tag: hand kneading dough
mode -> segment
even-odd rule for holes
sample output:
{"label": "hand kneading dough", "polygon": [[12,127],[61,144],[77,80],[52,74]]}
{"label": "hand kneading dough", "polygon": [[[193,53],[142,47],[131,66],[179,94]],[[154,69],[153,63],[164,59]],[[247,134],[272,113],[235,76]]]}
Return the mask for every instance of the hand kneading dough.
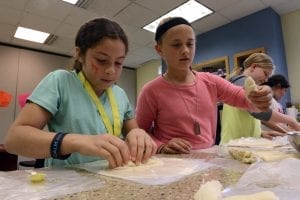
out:
{"label": "hand kneading dough", "polygon": [[278,196],[277,198],[276,195],[272,192],[268,191],[264,191],[262,192],[261,192],[249,195],[240,195],[228,197],[223,199],[224,200],[279,200]]}
{"label": "hand kneading dough", "polygon": [[211,181],[206,183],[202,185],[201,186],[199,190],[198,190],[194,196],[194,200],[221,200],[222,198],[222,186],[219,181]]}
{"label": "hand kneading dough", "polygon": [[244,86],[247,96],[251,93],[250,92],[257,90],[257,86],[255,82],[252,78],[251,76],[248,76],[245,81]]}

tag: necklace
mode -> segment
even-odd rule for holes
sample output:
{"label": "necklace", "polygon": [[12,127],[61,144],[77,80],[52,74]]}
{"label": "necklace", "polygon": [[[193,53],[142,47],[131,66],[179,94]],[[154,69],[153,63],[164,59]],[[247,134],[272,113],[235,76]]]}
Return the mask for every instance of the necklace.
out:
{"label": "necklace", "polygon": [[[189,116],[193,123],[193,127],[194,133],[195,135],[199,135],[201,134],[201,130],[199,122],[194,118],[193,118],[190,110],[188,106],[187,105],[186,100],[185,102],[184,98],[181,93],[175,85],[175,83],[166,75],[168,74],[164,74],[165,77],[171,82],[173,86],[176,91],[177,95],[180,97],[183,102],[187,112],[188,112]],[[194,72],[192,70],[192,72],[194,76],[194,82],[195,94],[196,110],[197,115],[198,113],[198,97],[196,77]]]}
{"label": "necklace", "polygon": [[99,114],[108,132],[118,137],[121,133],[121,124],[120,115],[118,110],[118,106],[116,102],[115,96],[113,94],[111,87],[105,90],[108,96],[111,107],[113,119],[113,125],[111,122],[105,110],[103,105],[96,94],[94,90],[88,81],[85,77],[82,72],[79,72],[78,75],[79,79],[82,83],[86,91],[91,98],[97,108]]}

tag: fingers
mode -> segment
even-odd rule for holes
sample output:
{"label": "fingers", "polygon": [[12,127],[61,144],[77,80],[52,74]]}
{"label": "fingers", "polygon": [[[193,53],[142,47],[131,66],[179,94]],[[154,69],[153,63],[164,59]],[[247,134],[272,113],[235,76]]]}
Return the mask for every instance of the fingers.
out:
{"label": "fingers", "polygon": [[125,140],[128,145],[130,150],[131,160],[136,164],[145,163],[150,157],[156,153],[157,147],[157,146],[151,138],[144,130],[140,129],[137,128],[130,131],[127,136]]}
{"label": "fingers", "polygon": [[251,91],[248,97],[255,106],[256,107],[260,110],[263,111],[267,111],[269,108],[271,104],[272,100],[272,92],[268,90],[270,89],[267,87],[259,86],[259,89],[255,91]]}
{"label": "fingers", "polygon": [[[97,155],[106,159],[109,163],[109,167],[112,168],[122,166],[128,162],[130,158],[130,155],[129,150],[125,142],[120,139],[117,137],[111,135],[105,134],[107,135],[103,135],[90,138],[92,140],[92,144],[94,144],[94,147],[88,147],[88,151],[93,151],[86,154],[90,155],[94,155],[93,156]],[[92,146],[90,142],[88,145]]]}
{"label": "fingers", "polygon": [[[104,145],[104,149],[108,151],[113,158],[114,162],[113,161],[112,164],[112,168],[122,166],[122,165],[127,163],[130,159],[130,155],[129,150],[127,146],[123,141],[118,138],[112,138],[109,142]],[[115,165],[113,165],[113,163],[115,163]]]}
{"label": "fingers", "polygon": [[175,138],[171,140],[166,144],[166,145],[163,150],[163,153],[183,153],[187,154],[190,153],[191,147],[191,146],[189,142],[183,139],[179,138]]}

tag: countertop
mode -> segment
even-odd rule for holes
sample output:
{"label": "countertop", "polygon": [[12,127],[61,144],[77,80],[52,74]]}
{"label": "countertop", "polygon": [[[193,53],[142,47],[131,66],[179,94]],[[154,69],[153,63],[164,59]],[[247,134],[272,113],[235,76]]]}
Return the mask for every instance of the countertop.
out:
{"label": "countertop", "polygon": [[[175,199],[186,200],[193,199],[194,194],[199,188],[201,184],[211,180],[219,180],[224,187],[231,185],[238,181],[244,170],[246,170],[249,165],[243,164],[229,158],[227,162],[225,161],[223,167],[219,167],[202,171],[191,175],[176,182],[161,186],[152,186],[140,184],[120,179],[104,176],[96,175],[105,182],[104,186],[99,189],[85,192],[78,193],[59,198],[56,199],[65,200],[78,199],[117,200],[122,199],[131,200],[139,199],[148,200],[153,199],[157,200],[161,199],[168,200],[177,200]],[[195,151],[188,155],[172,155],[172,157],[189,158],[196,158],[210,160],[214,160],[213,162],[219,162],[214,158],[220,157],[215,147],[202,151]],[[222,158],[222,163],[224,158]]]}
{"label": "countertop", "polygon": [[[56,171],[55,177],[58,177],[66,182],[68,186],[57,184],[49,189],[42,184],[40,189],[53,195],[43,199],[67,200],[80,200],[84,199],[91,200],[117,200],[121,199],[130,200],[134,200],[138,199],[149,200],[155,199],[156,200],[192,200],[194,195],[198,190],[202,184],[212,180],[217,180],[226,188],[235,184],[249,167],[250,165],[242,163],[233,159],[221,147],[215,146],[209,149],[193,151],[189,154],[175,155],[161,155],[159,156],[166,157],[186,159],[200,159],[215,166],[195,173],[194,173],[172,183],[163,185],[146,185],[127,180],[97,174],[88,172],[81,169],[72,169],[70,173],[67,174],[63,172],[58,175]],[[26,187],[31,187],[24,173],[29,173],[19,169],[18,171],[0,174],[0,184],[2,191],[10,191],[6,194],[16,193],[22,189],[28,197],[28,190],[23,188]],[[97,181],[96,187],[84,186],[89,190],[82,192],[74,191],[73,187],[80,188],[82,183],[86,180],[80,178],[93,179]],[[33,192],[31,198],[25,198],[26,199],[42,199],[44,194],[36,194]],[[5,200],[16,199],[24,199],[23,195],[19,195],[8,198],[4,198]],[[65,191],[64,194],[69,193],[72,189],[72,194],[64,195],[58,195],[58,192]],[[51,184],[51,176],[49,175],[46,183]],[[5,179],[8,183],[1,185],[1,181],[3,182]],[[28,184],[24,186],[24,181]],[[21,183],[24,187],[19,187]],[[0,190],[0,199],[2,199],[1,194]],[[75,176],[71,173],[76,173]],[[23,176],[23,181],[18,179],[22,179]],[[90,189],[91,188],[98,188],[96,189]]]}

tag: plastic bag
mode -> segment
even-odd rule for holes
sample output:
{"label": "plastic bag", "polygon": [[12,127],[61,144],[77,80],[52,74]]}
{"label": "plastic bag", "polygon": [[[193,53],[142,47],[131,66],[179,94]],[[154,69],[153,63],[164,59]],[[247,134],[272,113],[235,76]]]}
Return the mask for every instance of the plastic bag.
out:
{"label": "plastic bag", "polygon": [[183,178],[186,176],[199,171],[207,169],[214,166],[216,166],[198,159],[188,159],[174,158],[168,157],[166,158],[160,157],[158,158],[154,158],[160,160],[162,164],[149,167],[131,167],[115,169],[107,169],[108,164],[106,160],[97,161],[92,163],[89,163],[78,165],[76,167],[87,170],[87,171],[100,174],[102,175],[114,177],[133,181],[139,183],[150,185],[161,185],[171,183]]}
{"label": "plastic bag", "polygon": [[20,200],[29,199],[31,200],[56,198],[61,196],[65,196],[69,194],[76,193],[84,191],[96,189],[102,187],[103,182],[95,177],[89,177],[78,173],[73,170],[57,169],[43,169],[34,171],[46,174],[46,181],[39,183],[34,183],[30,182],[29,177],[31,174],[32,170],[4,172],[0,172],[0,200]]}
{"label": "plastic bag", "polygon": [[227,188],[223,191],[224,196],[230,196],[240,194],[250,194],[266,190],[274,192],[281,200],[298,200],[300,193],[300,175],[299,171],[300,167],[300,160],[293,158],[288,158],[278,162],[269,162],[271,163],[259,162],[251,165],[238,182],[235,186]]}

